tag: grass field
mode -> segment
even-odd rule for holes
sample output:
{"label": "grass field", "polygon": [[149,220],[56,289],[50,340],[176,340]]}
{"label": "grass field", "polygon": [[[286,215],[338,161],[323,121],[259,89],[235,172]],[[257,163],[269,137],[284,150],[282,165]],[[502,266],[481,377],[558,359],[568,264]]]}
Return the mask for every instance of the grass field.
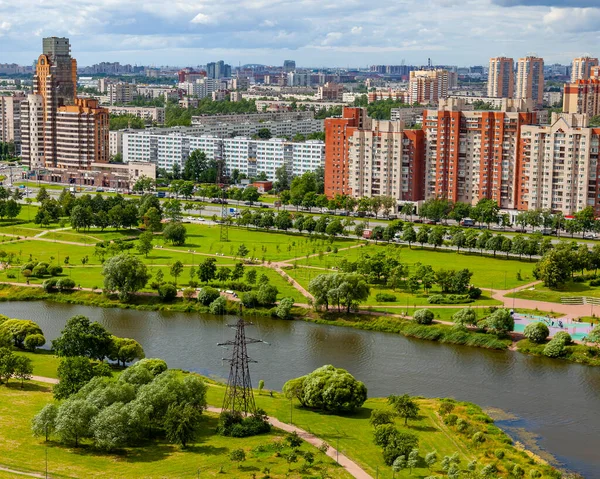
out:
{"label": "grass field", "polygon": [[[361,303],[361,307],[368,306],[387,306],[391,305],[402,306],[417,306],[421,305],[425,306],[429,305],[428,300],[428,295],[422,294],[412,294],[407,292],[401,287],[395,290],[381,285],[370,285],[371,290],[369,298],[363,303]],[[285,270],[287,274],[293,278],[304,287],[307,288],[310,280],[321,274],[327,274],[334,271],[321,269],[297,267],[299,268],[290,268]],[[478,300],[472,303],[465,304],[465,306],[470,305],[498,305],[502,303],[491,298],[488,292],[484,292]],[[396,302],[378,302],[375,296],[379,293],[386,293],[396,295]],[[430,290],[430,294],[439,294],[441,291],[437,285]]]}
{"label": "grass field", "polygon": [[[28,384],[26,390],[21,390],[16,382],[7,387],[0,388],[0,465],[18,470],[42,473],[45,469],[45,454],[48,450],[48,467],[50,478],[194,478],[200,469],[201,477],[249,477],[253,474],[260,474],[265,467],[271,468],[272,477],[289,477],[298,479],[304,475],[300,471],[303,461],[293,464],[288,476],[288,465],[283,457],[276,458],[273,450],[257,454],[252,450],[259,445],[268,445],[284,435],[276,430],[269,434],[243,439],[227,438],[214,434],[218,418],[212,414],[205,414],[201,432],[196,442],[185,451],[178,447],[159,440],[150,442],[140,447],[130,448],[111,454],[98,452],[84,442],[84,447],[72,448],[51,441],[46,445],[43,438],[33,438],[29,429],[31,418],[52,398],[48,385]],[[308,469],[309,473],[317,476],[322,474],[335,479],[344,479],[352,477],[331,460],[320,453],[313,447],[305,443],[301,449],[314,451],[316,458],[314,466]],[[238,448],[245,449],[247,459],[238,467],[229,460],[229,452]]]}
{"label": "grass field", "polygon": [[[405,245],[379,243],[379,245],[372,244],[335,253],[326,254],[322,258],[314,257],[298,260],[298,265],[310,265],[329,269],[338,265],[340,260],[344,258],[350,261],[357,261],[366,255],[372,256],[378,252],[383,251],[396,258],[403,264],[408,266],[409,270],[419,263],[433,266],[433,270],[442,269],[453,269],[457,270],[466,268],[473,272],[472,282],[476,287],[495,289],[510,289],[534,280],[532,274],[534,263],[524,261],[508,260],[499,255],[495,258],[480,255],[473,253],[469,254],[465,252],[458,253],[453,251],[422,249],[416,245],[411,248]],[[522,280],[517,280],[517,274],[520,270]]]}
{"label": "grass field", "polygon": [[589,282],[577,283],[573,282],[569,282],[563,287],[557,290],[551,289],[540,283],[531,288],[524,289],[506,296],[539,301],[561,303],[561,297],[577,297],[586,296],[600,298],[600,287],[589,286]]}

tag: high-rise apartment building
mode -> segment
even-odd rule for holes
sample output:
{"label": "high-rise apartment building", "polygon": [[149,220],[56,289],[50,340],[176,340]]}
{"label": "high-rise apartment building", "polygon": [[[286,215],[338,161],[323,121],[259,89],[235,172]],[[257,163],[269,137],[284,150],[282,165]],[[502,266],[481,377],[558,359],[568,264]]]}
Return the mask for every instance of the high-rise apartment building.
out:
{"label": "high-rise apartment building", "polygon": [[295,70],[296,68],[296,62],[293,60],[284,60],[283,65],[283,70],[286,72],[290,72]]}
{"label": "high-rise apartment building", "polygon": [[440,99],[447,98],[449,89],[457,86],[457,77],[456,73],[441,69],[435,70],[415,70],[410,72],[409,91],[410,103],[414,104],[415,102],[423,104],[437,103]]}
{"label": "high-rise apartment building", "polygon": [[325,122],[326,139],[325,150],[325,194],[332,198],[336,193],[352,195],[356,197],[391,196],[398,200],[418,201],[423,195],[424,162],[423,151],[423,132],[419,130],[405,130],[402,121],[380,121],[368,118],[366,108],[343,108],[342,118],[328,118]]}
{"label": "high-rise apartment building", "polygon": [[600,114],[600,79],[592,78],[591,79],[577,80],[576,82],[565,84],[564,88],[563,103],[563,112],[571,114],[587,114],[591,117]]}
{"label": "high-rise apartment building", "polygon": [[514,94],[514,62],[512,58],[500,57],[490,58],[488,77],[487,93],[488,97],[499,98],[513,98]]}
{"label": "high-rise apartment building", "polygon": [[517,196],[515,188],[517,173],[519,168],[517,157],[519,135],[522,125],[536,123],[536,112],[531,112],[531,105],[524,101],[505,99],[500,111],[472,111],[463,100],[451,99],[441,101],[438,110],[428,110],[424,112],[423,125],[425,136],[425,160],[426,164],[425,189],[425,198],[446,198],[454,202],[459,201],[474,204],[481,198],[495,199],[502,208],[516,208]]}
{"label": "high-rise apartment building", "polygon": [[118,83],[109,83],[107,87],[107,93],[109,98],[109,102],[111,105],[132,103],[135,93],[135,85],[128,83],[120,82]]}
{"label": "high-rise apartment building", "polygon": [[207,78],[212,79],[216,79],[227,78],[231,77],[232,70],[231,69],[231,65],[225,64],[223,60],[219,60],[221,61],[208,63],[206,66],[207,74]]}
{"label": "high-rise apartment building", "polygon": [[27,99],[24,94],[16,94],[11,96],[0,96],[0,142],[6,142],[4,143],[15,142],[16,154],[20,154],[21,136],[21,103]]}
{"label": "high-rise apartment building", "polygon": [[515,98],[527,100],[532,100],[534,105],[538,107],[543,105],[544,79],[544,60],[541,58],[529,56],[524,58],[520,58],[518,62]]}
{"label": "high-rise apartment building", "polygon": [[592,58],[587,56],[585,57],[574,58],[572,65],[571,78],[571,83],[574,83],[578,80],[586,80],[590,78],[592,74],[592,68],[598,66],[599,64],[598,58]]}
{"label": "high-rise apartment building", "polygon": [[542,209],[549,209],[569,215],[581,210],[588,206],[593,206],[597,215],[600,214],[600,186],[598,180],[600,173],[598,158],[600,143],[600,129],[588,128],[588,119],[586,115],[553,113],[551,125],[522,126],[519,157],[520,165],[520,173],[517,178],[518,201],[516,207],[521,210]]}
{"label": "high-rise apartment building", "polygon": [[108,111],[99,107],[96,100],[76,98],[77,64],[70,54],[70,44],[67,38],[50,37],[43,39],[43,52],[38,59],[33,82],[33,92],[21,106],[22,150],[23,162],[33,168],[90,168],[92,162],[107,162],[109,158],[108,125]]}

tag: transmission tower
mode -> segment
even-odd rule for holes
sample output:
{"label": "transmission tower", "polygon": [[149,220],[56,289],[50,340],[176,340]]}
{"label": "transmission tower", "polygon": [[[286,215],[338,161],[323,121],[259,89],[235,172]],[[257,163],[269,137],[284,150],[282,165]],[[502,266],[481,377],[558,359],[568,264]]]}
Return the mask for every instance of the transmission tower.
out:
{"label": "transmission tower", "polygon": [[230,340],[223,343],[219,343],[219,346],[233,346],[233,353],[231,358],[225,359],[231,363],[230,372],[222,408],[223,411],[237,412],[245,415],[255,413],[256,409],[253,394],[249,369],[249,362],[257,363],[250,359],[247,353],[247,344],[260,343],[265,341],[245,337],[245,326],[252,323],[246,323],[242,318],[234,325],[228,325],[236,328],[236,333],[234,342]]}

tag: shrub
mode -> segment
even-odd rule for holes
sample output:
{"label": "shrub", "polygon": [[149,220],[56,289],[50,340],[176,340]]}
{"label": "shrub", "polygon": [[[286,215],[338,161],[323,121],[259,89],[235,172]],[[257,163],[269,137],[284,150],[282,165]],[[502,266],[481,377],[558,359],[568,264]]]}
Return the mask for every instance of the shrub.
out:
{"label": "shrub", "polygon": [[183,297],[188,301],[192,299],[195,292],[195,289],[193,288],[185,288],[183,291]]}
{"label": "shrub", "polygon": [[202,303],[203,305],[207,306],[221,296],[218,290],[214,288],[209,286],[204,286],[198,293],[198,301]]}
{"label": "shrub", "polygon": [[43,346],[47,342],[42,334],[30,334],[25,337],[24,344],[25,349],[31,351],[35,351],[36,348]]}
{"label": "shrub", "polygon": [[161,300],[167,302],[171,301],[175,299],[177,295],[177,289],[173,284],[166,283],[159,286],[158,293]]}
{"label": "shrub", "polygon": [[50,278],[46,280],[42,283],[42,285],[43,289],[47,292],[49,292],[53,291],[56,287],[58,280],[55,278]]}
{"label": "shrub", "polygon": [[259,305],[259,304],[256,293],[252,291],[244,293],[241,296],[241,301],[243,305],[244,306],[248,308],[253,308]]}
{"label": "shrub", "polygon": [[36,263],[30,262],[26,263],[21,267],[21,272],[23,272],[26,270],[33,270],[33,269],[36,265]]}
{"label": "shrub", "polygon": [[485,442],[486,439],[484,434],[481,432],[476,432],[472,437],[473,442],[477,443],[481,443]]}
{"label": "shrub", "polygon": [[132,368],[132,367],[143,368],[147,370],[155,376],[157,376],[168,369],[167,363],[163,360],[159,358],[145,358],[140,360],[132,366],[129,367],[126,371]]}
{"label": "shrub", "polygon": [[505,451],[502,449],[496,449],[494,452],[495,457],[500,460],[502,460],[503,459],[505,455]]}
{"label": "shrub", "polygon": [[76,287],[75,286],[75,281],[69,278],[61,278],[57,280],[56,286],[60,291],[64,291],[71,290]]}
{"label": "shrub", "polygon": [[533,323],[529,323],[525,328],[524,331],[524,336],[531,341],[538,344],[544,343],[549,334],[549,329],[545,323],[541,322],[537,322]]}
{"label": "shrub", "polygon": [[559,340],[553,339],[544,347],[543,354],[551,358],[558,358],[563,354],[565,350],[565,346],[563,340]]}
{"label": "shrub", "polygon": [[209,310],[211,314],[217,315],[224,314],[226,311],[226,301],[225,297],[221,296],[220,296],[212,302],[209,306]]}
{"label": "shrub", "polygon": [[458,419],[457,415],[453,414],[449,414],[444,420],[444,423],[449,426],[452,426],[456,424]]}
{"label": "shrub", "polygon": [[275,309],[275,313],[277,317],[284,320],[291,319],[291,310],[294,304],[293,298],[286,297],[281,300]]}
{"label": "shrub", "polygon": [[560,331],[554,335],[553,340],[560,341],[562,341],[564,345],[569,345],[573,342],[572,341],[571,335],[567,332],[563,331]]}
{"label": "shrub", "polygon": [[461,418],[458,418],[456,424],[457,430],[458,432],[462,432],[466,431],[469,427],[469,422]]}
{"label": "shrub", "polygon": [[472,286],[471,286],[467,292],[467,294],[470,298],[474,300],[478,299],[481,295],[482,294],[482,290],[479,288]]}
{"label": "shrub", "polygon": [[467,295],[455,295],[457,294],[443,295],[437,294],[435,295],[431,295],[428,299],[428,304],[461,304],[470,303],[474,301]]}
{"label": "shrub", "polygon": [[41,278],[49,273],[48,272],[47,268],[44,264],[40,263],[34,267],[31,271],[33,276],[40,278]]}
{"label": "shrub", "polygon": [[454,409],[456,405],[452,402],[447,400],[443,400],[440,405],[439,410],[440,415],[444,416],[451,413]]}
{"label": "shrub", "polygon": [[378,293],[376,296],[376,301],[381,302],[395,302],[397,298],[396,297],[395,295],[387,293]]}
{"label": "shrub", "polygon": [[427,309],[420,309],[422,310],[417,310],[414,314],[413,318],[418,324],[427,325],[432,324],[434,317],[434,313]]}
{"label": "shrub", "polygon": [[54,265],[49,267],[48,268],[48,273],[52,276],[56,276],[62,274],[63,270],[62,266]]}
{"label": "shrub", "polygon": [[219,424],[217,428],[218,433],[224,436],[236,437],[240,438],[247,437],[269,432],[271,430],[271,426],[266,415],[265,411],[261,409],[257,409],[254,415],[243,418],[240,413],[222,412],[219,419]]}
{"label": "shrub", "polygon": [[589,283],[590,286],[600,286],[600,279],[594,279],[596,280],[591,280]]}

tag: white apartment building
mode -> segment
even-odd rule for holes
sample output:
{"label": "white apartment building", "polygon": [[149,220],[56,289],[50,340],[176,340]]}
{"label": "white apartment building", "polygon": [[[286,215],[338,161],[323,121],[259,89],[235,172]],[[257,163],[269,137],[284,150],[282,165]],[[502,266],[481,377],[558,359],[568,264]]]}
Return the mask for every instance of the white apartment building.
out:
{"label": "white apartment building", "polygon": [[110,105],[131,103],[136,93],[135,85],[128,83],[118,82],[120,83],[109,83],[106,91],[108,99]]}
{"label": "white apartment building", "polygon": [[148,124],[152,124],[163,125],[165,122],[165,107],[145,107],[109,106],[106,107],[110,114],[115,115],[131,115],[143,119]]}
{"label": "white apartment building", "polygon": [[599,200],[598,195],[598,154],[600,146],[600,130],[587,127],[588,122],[587,115],[579,114],[559,114],[553,113],[551,125],[544,126],[524,125],[521,130],[520,149],[522,153],[520,181],[518,185],[520,197],[518,208],[523,210],[540,208],[560,211],[568,215],[592,205],[598,213]]}
{"label": "white apartment building", "polygon": [[275,180],[275,170],[284,165],[292,175],[300,175],[324,166],[324,143],[316,140],[297,143],[278,138],[267,140],[254,140],[248,137],[224,138],[213,136],[192,136],[177,132],[166,134],[150,131],[139,130],[123,132],[122,138],[123,162],[142,161],[155,163],[157,167],[171,170],[176,163],[182,168],[193,150],[202,150],[209,160],[224,160],[226,173],[230,174],[235,169],[249,176],[255,176],[263,171],[269,180]]}
{"label": "white apartment building", "polygon": [[185,82],[179,83],[179,89],[183,90],[186,95],[201,98],[212,96],[213,92],[221,90],[226,87],[227,83],[219,79],[201,78],[193,82]]}
{"label": "white apartment building", "polygon": [[14,142],[17,149],[16,153],[20,154],[21,132],[21,113],[20,115],[21,104],[26,98],[24,95],[20,94],[9,96],[0,96],[0,142]]}

